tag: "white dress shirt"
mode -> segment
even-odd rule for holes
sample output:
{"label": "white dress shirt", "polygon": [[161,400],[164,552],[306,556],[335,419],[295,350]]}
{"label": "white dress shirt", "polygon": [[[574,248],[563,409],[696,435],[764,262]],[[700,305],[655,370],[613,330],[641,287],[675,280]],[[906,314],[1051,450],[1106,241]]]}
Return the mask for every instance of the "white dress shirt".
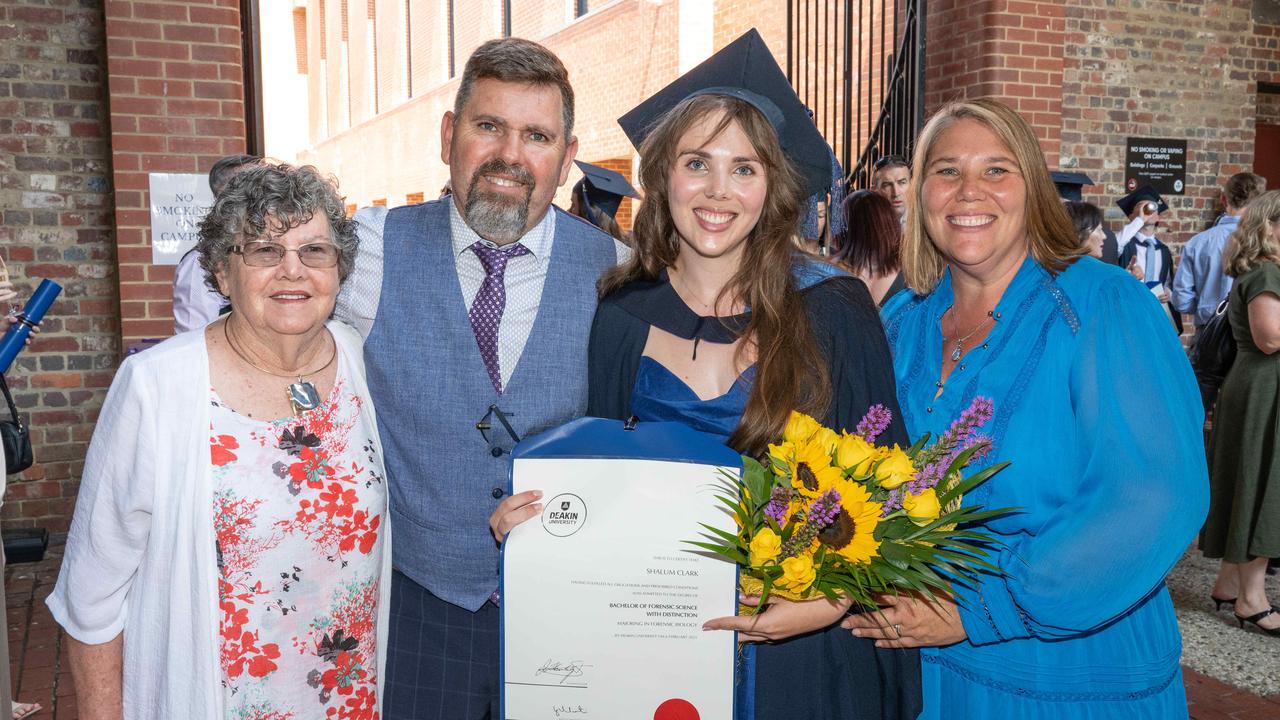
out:
{"label": "white dress shirt", "polygon": [[[529,250],[529,254],[510,258],[507,263],[504,278],[506,303],[498,334],[498,355],[501,378],[504,387],[509,383],[535,322],[553,249],[556,219],[554,209],[549,209],[544,218],[518,241]],[[371,331],[379,304],[383,277],[383,231],[388,209],[375,206],[359,210],[355,215],[359,245],[354,269],[339,294],[334,316],[352,325],[366,338]],[[479,258],[470,248],[476,241],[495,246],[477,235],[462,218],[454,202],[449,202],[451,244],[465,308],[468,313],[487,274]],[[630,249],[615,240],[615,249],[619,263],[630,257]]]}
{"label": "white dress shirt", "polygon": [[199,264],[200,253],[193,250],[183,255],[176,267],[173,286],[173,313],[175,324],[175,334],[198,328],[202,328],[220,315],[222,309],[230,302],[219,293],[209,288],[205,280],[205,273]]}

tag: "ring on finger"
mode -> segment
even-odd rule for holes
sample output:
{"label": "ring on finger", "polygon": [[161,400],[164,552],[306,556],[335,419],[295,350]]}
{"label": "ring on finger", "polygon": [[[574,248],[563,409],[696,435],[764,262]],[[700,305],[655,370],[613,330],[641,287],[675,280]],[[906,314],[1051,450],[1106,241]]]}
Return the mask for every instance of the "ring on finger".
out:
{"label": "ring on finger", "polygon": [[900,638],[902,637],[901,628],[901,624],[894,624],[892,627],[897,637]]}

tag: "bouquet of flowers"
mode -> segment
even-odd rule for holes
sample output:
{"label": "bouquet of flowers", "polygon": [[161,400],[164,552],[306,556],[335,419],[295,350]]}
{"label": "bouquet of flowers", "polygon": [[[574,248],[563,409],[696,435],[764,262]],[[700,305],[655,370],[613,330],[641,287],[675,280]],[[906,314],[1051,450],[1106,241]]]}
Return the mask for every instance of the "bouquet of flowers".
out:
{"label": "bouquet of flowers", "polygon": [[881,405],[872,406],[852,433],[837,434],[806,415],[793,411],[780,444],[769,446],[767,465],[744,455],[741,480],[734,480],[719,498],[737,520],[737,534],[704,525],[712,542],[688,541],[739,564],[742,591],[761,596],[760,609],[771,593],[790,599],[849,597],[857,605],[874,608],[874,594],[916,591],[930,597],[981,569],[996,571],[985,559],[992,538],[973,524],[1008,511],[962,505],[963,495],[1004,468],[1008,463],[994,464],[965,478],[961,471],[991,451],[991,439],[978,431],[992,417],[992,402],[980,396],[933,444],[927,434],[908,449],[877,447],[874,440],[890,425],[891,413]]}

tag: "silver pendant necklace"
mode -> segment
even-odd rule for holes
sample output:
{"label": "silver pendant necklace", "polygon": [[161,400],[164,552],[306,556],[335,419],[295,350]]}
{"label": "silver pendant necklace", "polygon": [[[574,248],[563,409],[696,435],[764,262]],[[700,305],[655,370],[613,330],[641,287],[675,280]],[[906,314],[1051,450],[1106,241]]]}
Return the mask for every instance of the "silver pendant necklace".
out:
{"label": "silver pendant necklace", "polygon": [[[954,340],[954,347],[950,355],[951,362],[958,362],[964,353],[964,342],[966,341],[990,322],[996,322],[996,318],[994,310],[989,310],[984,318],[966,334]],[[950,306],[947,311],[952,312],[953,324],[955,319],[954,306]],[[943,341],[944,347],[950,341],[944,336]]]}
{"label": "silver pendant necklace", "polygon": [[336,359],[337,349],[335,341],[332,357],[321,367],[311,372],[281,374],[264,369],[249,359],[245,353],[240,350],[232,339],[229,330],[230,316],[224,322],[224,336],[228,345],[238,357],[251,367],[265,374],[277,377],[296,377],[295,381],[287,386],[285,394],[295,415],[320,406],[322,400],[314,384],[303,378],[321,373],[330,367]]}

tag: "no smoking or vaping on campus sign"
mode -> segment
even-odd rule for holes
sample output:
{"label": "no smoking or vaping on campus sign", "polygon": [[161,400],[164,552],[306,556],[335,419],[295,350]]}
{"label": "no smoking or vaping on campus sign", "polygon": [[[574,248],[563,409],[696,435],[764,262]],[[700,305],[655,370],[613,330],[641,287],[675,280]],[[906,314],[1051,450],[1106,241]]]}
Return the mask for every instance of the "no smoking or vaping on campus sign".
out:
{"label": "no smoking or vaping on campus sign", "polygon": [[1126,192],[1131,192],[1144,185],[1150,185],[1162,195],[1184,195],[1186,176],[1187,152],[1187,140],[1140,138],[1131,138],[1126,141],[1125,179]]}

